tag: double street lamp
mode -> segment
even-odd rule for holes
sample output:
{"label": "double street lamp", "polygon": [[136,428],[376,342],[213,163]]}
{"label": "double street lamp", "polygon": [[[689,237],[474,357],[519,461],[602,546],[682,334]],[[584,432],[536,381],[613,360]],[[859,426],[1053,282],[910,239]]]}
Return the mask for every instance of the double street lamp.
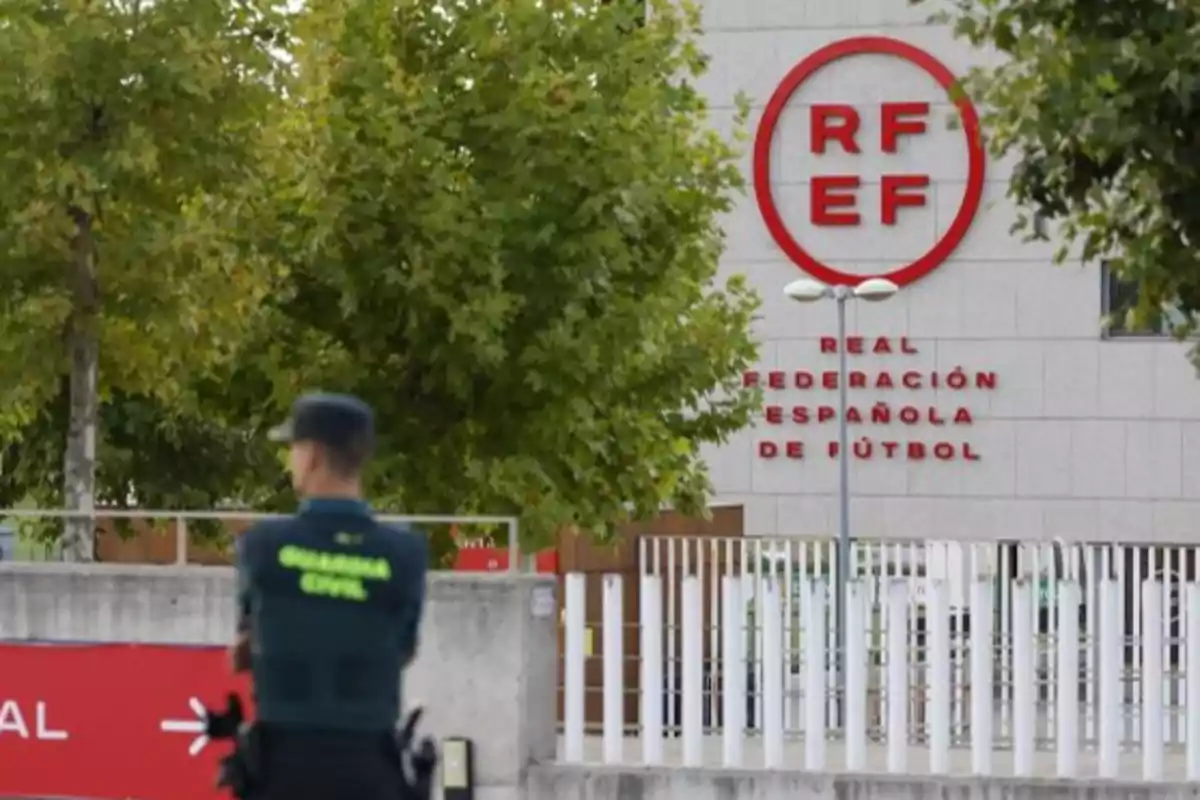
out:
{"label": "double street lamp", "polygon": [[881,278],[869,278],[852,287],[842,285],[831,286],[803,277],[790,283],[784,289],[784,294],[794,302],[809,303],[830,299],[836,301],[837,315],[838,386],[838,453],[840,473],[838,492],[839,502],[839,521],[834,603],[835,609],[835,648],[839,709],[845,706],[845,675],[841,655],[846,649],[845,610],[846,586],[850,578],[851,542],[849,522],[849,473],[850,453],[848,445],[847,398],[848,369],[846,350],[846,302],[852,298],[873,302],[885,301],[896,294],[899,287],[891,281]]}

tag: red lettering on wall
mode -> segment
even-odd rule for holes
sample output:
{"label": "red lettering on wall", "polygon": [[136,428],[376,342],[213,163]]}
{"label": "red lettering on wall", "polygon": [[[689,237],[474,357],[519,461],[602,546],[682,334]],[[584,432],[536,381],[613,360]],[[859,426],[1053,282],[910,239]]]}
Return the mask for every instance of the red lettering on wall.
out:
{"label": "red lettering on wall", "polygon": [[899,207],[925,207],[927,198],[924,190],[928,187],[930,180],[927,175],[883,175],[881,186],[881,220],[884,225],[892,226],[896,224]]}
{"label": "red lettering on wall", "polygon": [[[861,224],[861,216],[856,209],[857,191],[861,182],[857,175],[817,175],[810,180],[810,220],[816,226],[849,226]],[[825,154],[831,141],[836,142],[844,153],[858,155],[861,151],[856,139],[861,127],[861,116],[854,107],[844,104],[814,104],[810,110],[810,148],[812,153],[819,155]],[[901,136],[926,134],[929,104],[924,102],[886,102],[881,104],[880,148],[885,153],[897,153]],[[928,175],[884,175],[882,179],[880,218],[884,225],[895,225],[899,208],[925,206]]]}
{"label": "red lettering on wall", "polygon": [[[930,425],[944,432],[937,436],[949,436],[947,426],[973,425],[975,419],[966,404],[940,407],[922,402],[923,398],[902,399],[898,403],[862,401],[862,395],[856,394],[859,405],[850,404],[845,407],[845,422],[854,426],[855,436],[849,443],[848,458],[867,461],[874,458],[949,461],[978,461],[982,458],[971,443],[923,439],[917,426]],[[873,372],[856,369],[846,371],[847,387],[858,390],[906,388],[916,391],[951,391],[967,393],[975,389],[994,389],[998,382],[997,373],[990,371],[971,372],[957,365],[942,371],[905,370],[895,375],[887,371]],[[750,387],[765,385],[774,390],[812,390],[819,382],[821,389],[838,390],[840,380],[839,371],[826,369],[820,372],[772,370],[764,374],[750,370],[743,374],[743,385]],[[906,337],[847,336],[842,343],[835,337],[819,337],[821,353],[836,354],[841,346],[847,354],[874,356],[917,353],[917,347]],[[773,403],[763,406],[764,418],[769,425],[834,423],[840,416],[835,404],[827,400],[828,405],[791,405]],[[769,459],[784,457],[795,460],[806,459],[808,443],[799,440],[775,441],[757,442],[758,457]],[[908,430],[914,437],[913,441],[874,440],[867,432],[902,438]],[[825,449],[830,458],[838,459],[840,450],[837,442],[828,442]],[[894,421],[906,427],[888,429]]]}
{"label": "red lettering on wall", "polygon": [[[919,441],[900,442],[894,441],[874,441],[868,437],[862,437],[851,441],[850,453],[853,458],[859,460],[871,460],[879,454],[888,459],[902,457],[916,461],[924,460],[930,455],[939,460],[948,461],[961,457],[965,460],[980,460],[968,442],[958,445],[947,442],[937,442],[931,446]],[[835,441],[827,442],[826,451],[830,459],[838,459],[840,452],[839,443]]]}
{"label": "red lettering on wall", "polygon": [[[878,402],[867,411],[851,404],[846,410],[847,423],[857,424],[867,422],[878,425],[890,424],[893,419],[912,426],[925,422],[942,427],[950,422],[956,425],[973,425],[973,419],[968,409],[964,407],[958,408],[950,420],[939,408],[930,406],[923,411],[915,406],[905,405],[894,409],[885,402]],[[790,408],[791,421],[798,424],[806,424],[811,421],[810,406],[798,405]],[[782,406],[769,405],[764,407],[764,413],[769,423],[778,424],[783,422],[785,410]],[[824,405],[816,407],[817,422],[821,423],[837,420],[837,410],[833,406]]]}
{"label": "red lettering on wall", "polygon": [[[783,454],[790,459],[804,459],[804,442],[792,440],[783,443]],[[758,453],[761,458],[771,459],[778,457],[780,453],[780,447],[776,442],[768,441],[762,441],[758,443]]]}
{"label": "red lettering on wall", "polygon": [[929,104],[925,102],[883,102],[881,106],[881,138],[880,143],[882,151],[886,153],[897,153],[899,136],[924,134],[927,130],[926,119],[929,113]]}
{"label": "red lettering on wall", "polygon": [[[861,219],[860,214],[854,210],[857,200],[856,191],[860,184],[860,179],[856,176],[843,176],[813,176],[810,185],[810,217],[812,224],[820,226],[849,226],[858,225]],[[850,209],[839,211],[833,209]]]}
{"label": "red lettering on wall", "polygon": [[[885,355],[897,353],[906,354],[915,354],[919,352],[914,343],[906,336],[899,337],[894,340],[888,337],[877,337],[873,339],[868,339],[863,337],[847,336],[846,341],[846,353],[854,355],[862,355],[868,352],[875,355]],[[820,337],[820,352],[824,354],[833,354],[838,352],[838,341],[836,337]]]}
{"label": "red lettering on wall", "polygon": [[[847,374],[849,389],[892,389],[899,385],[909,390],[935,389],[939,390],[968,391],[974,388],[982,390],[994,390],[999,380],[994,372],[968,373],[959,368],[946,373],[906,370],[897,377],[886,371],[870,373],[859,370],[850,370]],[[817,378],[812,372],[797,371],[790,374],[782,371],[770,371],[766,377],[766,388],[777,390],[799,389],[808,390],[815,386]],[[831,390],[838,389],[839,375],[836,370],[827,370],[820,373],[821,388]],[[762,386],[762,376],[757,372],[750,371],[743,374],[743,385],[747,387]],[[836,347],[831,339],[828,347]]]}
{"label": "red lettering on wall", "polygon": [[815,154],[824,154],[829,140],[836,141],[846,154],[859,154],[860,150],[855,140],[861,124],[861,118],[858,112],[853,106],[842,104],[813,104],[810,113],[810,151]]}

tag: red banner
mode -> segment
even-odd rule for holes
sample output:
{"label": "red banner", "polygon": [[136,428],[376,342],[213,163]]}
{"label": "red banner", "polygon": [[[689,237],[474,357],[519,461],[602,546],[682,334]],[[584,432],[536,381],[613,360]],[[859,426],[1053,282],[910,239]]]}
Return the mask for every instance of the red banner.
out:
{"label": "red banner", "polygon": [[67,797],[101,800],[210,800],[229,796],[214,789],[219,758],[229,752],[229,742],[212,743],[203,734],[203,708],[223,708],[227,692],[237,690],[249,702],[248,684],[231,676],[223,649],[140,645],[0,645],[0,796]]}
{"label": "red banner", "polygon": [[[509,554],[507,548],[497,547],[461,547],[456,554],[454,570],[461,572],[498,572],[508,570]],[[548,549],[535,554],[535,571],[541,574],[556,574],[558,569],[558,552],[554,549]]]}

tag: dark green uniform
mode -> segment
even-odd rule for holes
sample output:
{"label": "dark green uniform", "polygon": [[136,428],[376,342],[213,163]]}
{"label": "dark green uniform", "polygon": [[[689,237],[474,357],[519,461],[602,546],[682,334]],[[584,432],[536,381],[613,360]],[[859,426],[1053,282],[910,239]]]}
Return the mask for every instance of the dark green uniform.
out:
{"label": "dark green uniform", "polygon": [[260,523],[239,537],[237,552],[240,610],[251,634],[251,661],[258,721],[270,725],[327,730],[390,731],[400,714],[400,673],[416,651],[425,587],[428,551],[424,537],[409,530],[377,523],[366,504],[347,499],[318,499],[307,500],[294,517]]}
{"label": "dark green uniform", "polygon": [[[239,538],[236,556],[240,632],[247,645],[237,647],[239,662],[248,651],[248,665],[252,673],[257,717],[253,733],[223,767],[230,786],[252,800],[396,800],[406,785],[394,730],[401,711],[401,671],[415,654],[424,598],[428,555],[425,537],[404,527],[380,524],[360,499],[310,496],[293,517],[258,523]],[[293,481],[299,491],[314,485],[345,492],[357,487],[360,472],[374,446],[374,417],[369,405],[347,395],[311,394],[297,399],[288,422],[271,432],[274,440],[292,444]]]}

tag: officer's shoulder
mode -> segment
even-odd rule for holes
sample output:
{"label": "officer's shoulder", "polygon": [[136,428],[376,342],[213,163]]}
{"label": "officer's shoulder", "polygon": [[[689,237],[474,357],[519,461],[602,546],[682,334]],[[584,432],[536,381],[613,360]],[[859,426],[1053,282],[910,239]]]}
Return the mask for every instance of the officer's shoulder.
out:
{"label": "officer's shoulder", "polygon": [[237,547],[242,552],[246,552],[253,548],[263,547],[292,531],[296,523],[296,518],[292,516],[262,519],[257,520],[237,537]]}

